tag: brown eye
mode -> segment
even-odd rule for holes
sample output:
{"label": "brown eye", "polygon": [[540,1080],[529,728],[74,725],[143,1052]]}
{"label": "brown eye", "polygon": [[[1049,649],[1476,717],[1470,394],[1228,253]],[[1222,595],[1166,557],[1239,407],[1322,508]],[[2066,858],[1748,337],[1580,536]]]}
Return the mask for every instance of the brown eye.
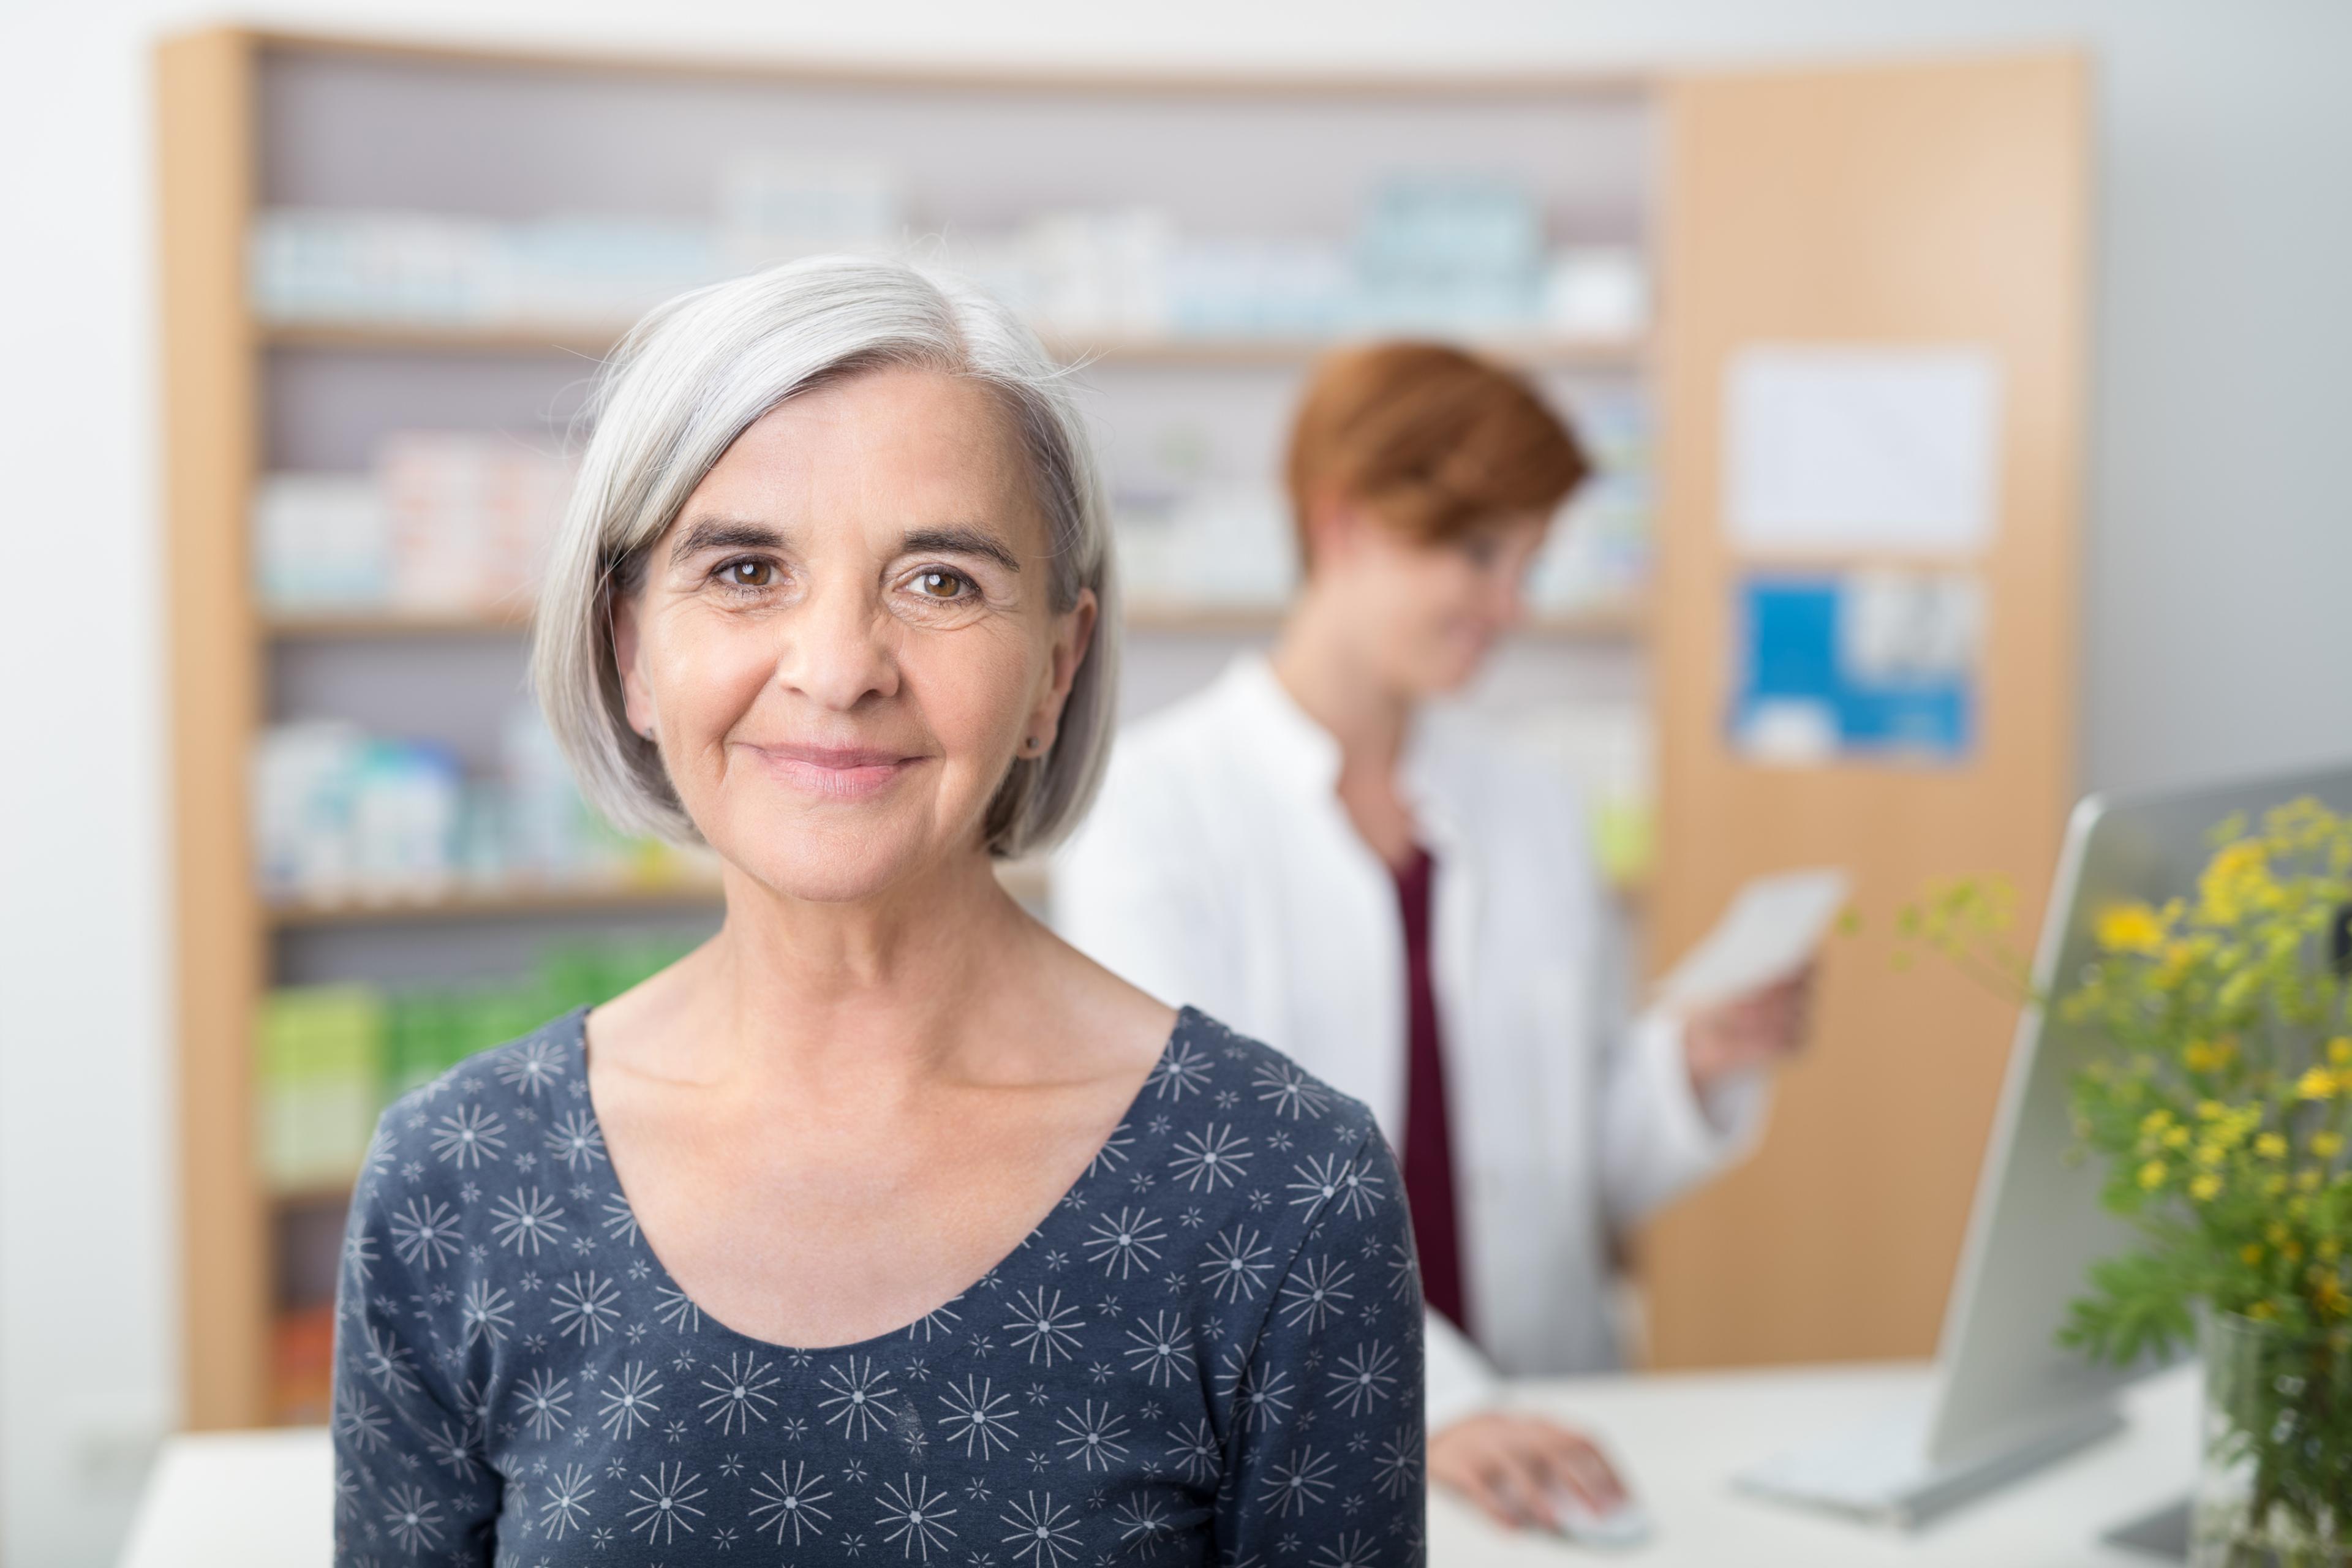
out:
{"label": "brown eye", "polygon": [[915,586],[920,595],[942,601],[952,601],[961,596],[966,584],[965,580],[957,574],[943,571],[933,570],[919,574],[915,580]]}
{"label": "brown eye", "polygon": [[730,563],[722,569],[723,579],[732,587],[762,588],[772,584],[774,573],[772,563],[755,559],[747,559]]}

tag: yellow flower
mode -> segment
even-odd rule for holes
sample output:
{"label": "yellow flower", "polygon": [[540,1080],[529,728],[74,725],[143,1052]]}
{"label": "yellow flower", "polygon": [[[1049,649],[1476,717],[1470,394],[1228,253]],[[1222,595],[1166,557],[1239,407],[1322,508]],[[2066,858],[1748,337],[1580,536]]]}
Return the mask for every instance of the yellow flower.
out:
{"label": "yellow flower", "polygon": [[2284,1158],[2287,1151],[2286,1140],[2275,1131],[2265,1131],[2256,1138],[2254,1147],[2258,1156],[2265,1159],[2275,1160]]}
{"label": "yellow flower", "polygon": [[2277,1314],[2274,1305],[2268,1300],[2255,1302],[2246,1310],[2246,1315],[2258,1321],[2270,1321],[2275,1318]]}
{"label": "yellow flower", "polygon": [[2307,1194],[2316,1190],[2322,1181],[2322,1173],[2316,1169],[2305,1169],[2298,1173],[2295,1179],[2295,1184],[2298,1190]]}
{"label": "yellow flower", "polygon": [[2219,1142],[2208,1142],[2199,1146],[2195,1152],[2195,1158],[2198,1163],[2210,1170],[2220,1166],[2227,1157],[2227,1149]]}
{"label": "yellow flower", "polygon": [[2141,1121],[2140,1127],[2143,1133],[2153,1135],[2161,1131],[2171,1123],[2173,1118],[2169,1110],[2160,1107],[2149,1111]]}
{"label": "yellow flower", "polygon": [[2164,926],[2157,912],[2143,903],[2116,903],[2101,910],[2096,921],[2096,936],[2101,946],[2110,952],[2147,954],[2157,952],[2166,939]]}
{"label": "yellow flower", "polygon": [[2240,1255],[2242,1262],[2248,1266],[2257,1266],[2262,1262],[2264,1253],[2263,1247],[2258,1243],[2249,1243],[2241,1248]]}
{"label": "yellow flower", "polygon": [[2274,1221],[2265,1227],[2264,1237],[2273,1247],[2284,1247],[2290,1239],[2291,1234],[2284,1224]]}
{"label": "yellow flower", "polygon": [[2189,1130],[2183,1126],[2176,1125],[2171,1127],[2165,1132],[2162,1142],[2166,1147],[2176,1150],[2185,1148],[2192,1139]]}
{"label": "yellow flower", "polygon": [[2199,1174],[2190,1182],[2189,1191],[2193,1199],[2202,1202],[2210,1201],[2220,1194],[2222,1184],[2220,1177],[2210,1172]]}
{"label": "yellow flower", "polygon": [[2196,1108],[2196,1114],[2201,1120],[2209,1121],[2219,1121],[2226,1115],[2227,1108],[2217,1100],[2208,1099],[2200,1101]]}
{"label": "yellow flower", "polygon": [[2315,1066],[2305,1071],[2297,1082],[2296,1090],[2300,1098],[2312,1100],[2324,1100],[2333,1096],[2338,1089],[2337,1076],[2325,1068]]}
{"label": "yellow flower", "polygon": [[2141,1166],[2137,1173],[2137,1180],[2142,1189],[2152,1190],[2162,1184],[2168,1173],[2168,1168],[2164,1162],[2151,1159]]}
{"label": "yellow flower", "polygon": [[2285,1175],[2282,1173],[2274,1173],[2264,1180],[2262,1185],[2262,1191],[2266,1195],[2274,1198],[2283,1194],[2286,1190],[2288,1183]]}
{"label": "yellow flower", "polygon": [[2234,1052],[2234,1043],[2226,1039],[2213,1042],[2193,1041],[2183,1048],[2184,1064],[2193,1071],[2212,1072],[2226,1067]]}
{"label": "yellow flower", "polygon": [[2327,1047],[2327,1055],[2330,1062],[2340,1068],[2352,1067],[2352,1038],[2338,1037],[2330,1041]]}
{"label": "yellow flower", "polygon": [[2313,1135],[2310,1141],[2310,1148],[2315,1156],[2322,1160],[2332,1160],[2344,1147],[2344,1140],[2341,1135],[2333,1131],[2322,1131]]}

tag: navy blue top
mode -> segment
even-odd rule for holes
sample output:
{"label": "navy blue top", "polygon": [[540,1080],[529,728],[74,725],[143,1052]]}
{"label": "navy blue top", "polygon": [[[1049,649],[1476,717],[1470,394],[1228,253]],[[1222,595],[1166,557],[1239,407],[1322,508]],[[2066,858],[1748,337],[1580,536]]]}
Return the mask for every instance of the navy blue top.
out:
{"label": "navy blue top", "polygon": [[908,1563],[1076,1568],[1118,1561],[1338,1568],[1424,1562],[1422,1300],[1398,1171],[1369,1112],[1275,1052],[1187,1008],[1120,1124],[1050,1215],[979,1281],[909,1326],[856,1343],[808,1351],[751,1339],[703,1314],[646,1244],[606,1154],[585,1075],[584,1009],[464,1063],[386,1110],[354,1195],[340,1279],[333,1408],[338,1563]]}

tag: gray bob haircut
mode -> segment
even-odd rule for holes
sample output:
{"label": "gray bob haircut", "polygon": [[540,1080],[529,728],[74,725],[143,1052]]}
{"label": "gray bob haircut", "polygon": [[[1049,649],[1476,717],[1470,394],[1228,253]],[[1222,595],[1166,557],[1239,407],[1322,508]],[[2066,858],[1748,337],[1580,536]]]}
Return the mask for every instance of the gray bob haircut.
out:
{"label": "gray bob haircut", "polygon": [[985,847],[998,858],[1049,847],[1076,824],[1097,789],[1108,753],[1115,711],[1119,618],[1107,509],[1088,438],[1059,369],[1030,330],[1004,307],[962,281],[899,263],[855,258],[814,258],[688,293],[656,309],[634,328],[602,370],[585,416],[593,424],[538,599],[530,679],[548,721],[590,802],[618,827],[688,844],[701,838],[672,786],[656,747],[628,725],[613,638],[612,603],[642,585],[649,550],[674,522],[688,497],[741,432],[793,395],[875,368],[908,366],[972,379],[990,388],[1012,417],[1050,539],[1050,605],[1066,612],[1090,588],[1099,607],[1091,644],[1074,679],[1054,743],[1041,758],[1014,760],[984,815]]}

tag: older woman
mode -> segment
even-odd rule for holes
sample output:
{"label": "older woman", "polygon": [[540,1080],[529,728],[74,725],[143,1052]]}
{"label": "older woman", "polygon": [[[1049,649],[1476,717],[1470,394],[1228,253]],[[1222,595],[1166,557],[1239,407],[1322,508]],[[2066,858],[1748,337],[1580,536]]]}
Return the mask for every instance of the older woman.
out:
{"label": "older woman", "polygon": [[614,360],[539,615],[534,674],[543,705],[593,800],[619,824],[708,844],[722,861],[727,918],[712,942],[631,993],[471,1060],[387,1111],[354,1200],[341,1282],[334,1405],[341,1562],[734,1562],[732,1552],[1066,1568],[1127,1551],[1180,1563],[1416,1563],[1423,1560],[1420,1301],[1396,1169],[1368,1112],[1265,1047],[1160,1004],[1061,943],[998,889],[991,859],[1049,845],[1083,813],[1101,769],[1114,692],[1111,560],[1090,454],[1052,365],[1026,331],[984,298],[893,264],[809,261],[688,296],[650,317]]}

